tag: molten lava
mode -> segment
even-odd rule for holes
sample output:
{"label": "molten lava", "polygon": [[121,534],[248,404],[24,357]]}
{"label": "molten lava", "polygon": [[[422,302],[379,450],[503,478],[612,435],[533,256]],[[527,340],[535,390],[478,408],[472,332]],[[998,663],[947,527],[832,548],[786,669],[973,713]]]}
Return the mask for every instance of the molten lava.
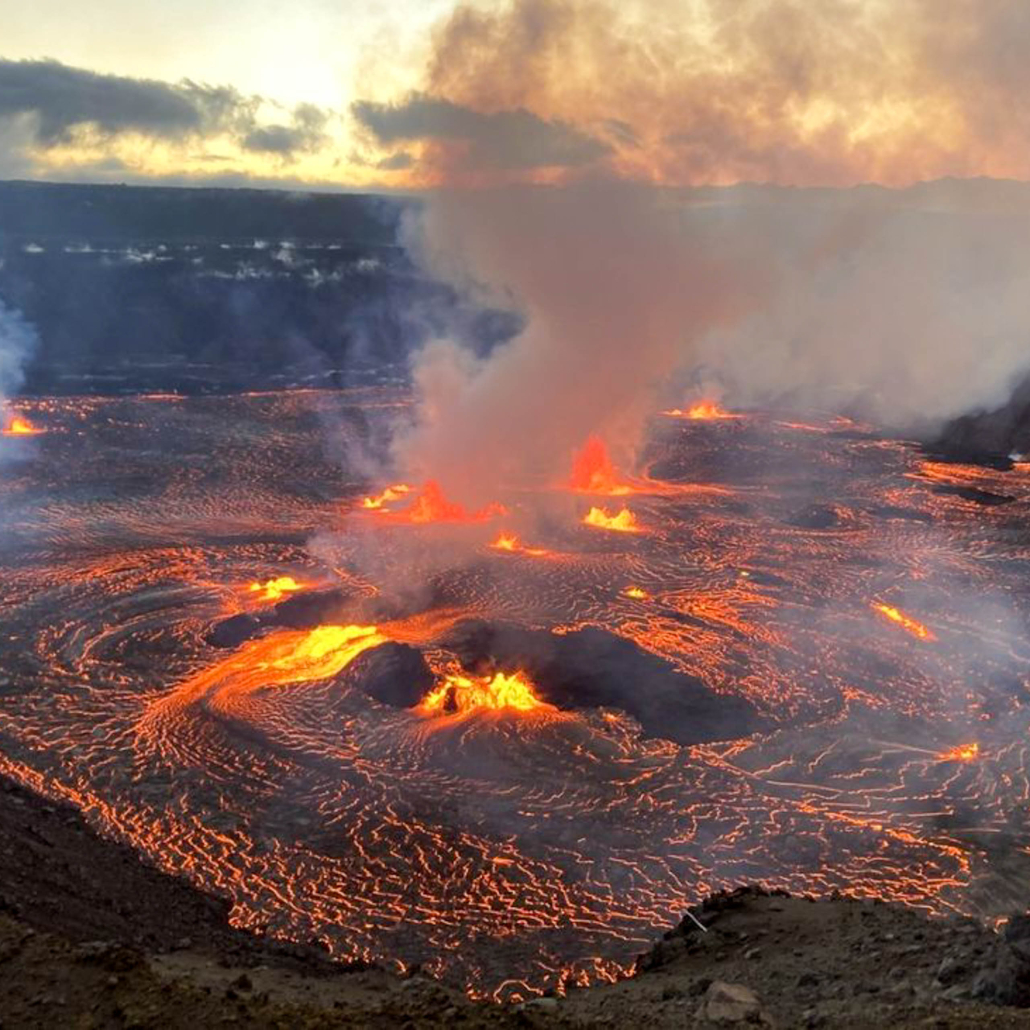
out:
{"label": "molten lava", "polygon": [[638,533],[642,531],[632,511],[625,507],[613,515],[604,509],[592,506],[582,520],[585,525],[608,530],[630,533]]}
{"label": "molten lava", "polygon": [[[647,444],[646,459],[625,498],[569,492],[569,465],[544,484],[538,530],[528,514],[465,526],[400,524],[422,487],[369,511],[351,485],[359,471],[326,459],[311,405],[336,412],[339,396],[289,392],[271,397],[184,398],[176,432],[154,432],[166,420],[149,399],[51,398],[25,409],[50,435],[4,484],[15,503],[0,620],[15,689],[4,691],[0,771],[84,811],[107,836],[130,843],[146,861],[226,900],[236,925],[290,942],[323,944],[337,960],[425,967],[449,986],[505,1001],[621,975],[674,913],[738,873],[801,892],[839,888],[935,911],[1002,916],[1026,884],[1026,751],[1030,706],[1020,706],[1030,602],[1025,533],[1030,487],[1026,472],[947,470],[961,484],[1015,497],[1006,507],[959,502],[924,476],[910,444],[881,435],[859,444],[822,415],[802,441],[770,417],[754,434],[722,421],[678,423]],[[277,617],[260,600],[266,579],[294,574],[307,591],[333,568],[347,587]],[[818,519],[772,518],[798,509],[798,482],[813,481],[812,502],[862,514],[829,533]],[[215,648],[203,624],[244,610],[261,617],[235,648]],[[372,533],[343,533],[318,548],[325,574],[303,560],[300,542],[344,517],[339,499],[348,496],[346,521]],[[577,526],[592,504],[609,520],[631,504],[641,531],[630,537]],[[402,547],[395,564],[377,560],[398,538],[467,535],[457,562],[448,547]],[[442,607],[410,613],[409,581]],[[935,642],[903,628],[908,616],[931,619]],[[518,668],[533,680],[528,697],[509,682]],[[537,543],[562,550],[544,559],[526,555]],[[289,626],[331,611],[317,630]],[[971,589],[990,599],[986,607],[964,603]],[[245,441],[256,477],[240,462]]]}
{"label": "molten lava", "polygon": [[980,749],[978,742],[974,742],[969,744],[957,746],[941,753],[937,756],[940,761],[970,762],[975,760],[979,757]]}
{"label": "molten lava", "polygon": [[44,430],[36,426],[23,416],[11,416],[2,431],[2,435],[9,436],[25,436],[42,434]]}
{"label": "molten lava", "polygon": [[148,738],[154,735],[162,719],[202,699],[214,710],[226,712],[236,708],[254,693],[274,687],[315,682],[335,676],[364,651],[386,642],[389,638],[374,626],[350,625],[324,625],[311,630],[284,630],[248,642],[230,656],[190,678],[152,707],[140,722],[138,728],[142,737]]}
{"label": "molten lava", "polygon": [[522,712],[537,710],[554,710],[552,706],[538,698],[531,682],[520,672],[507,673],[498,672],[490,677],[473,677],[454,674],[449,674],[425,696],[418,706],[418,711],[425,715],[456,714],[468,714],[480,710],[496,710],[507,709]]}
{"label": "molten lava", "polygon": [[717,402],[710,400],[700,400],[686,409],[673,409],[662,412],[665,416],[697,420],[715,420],[736,419],[742,416],[725,411]]}
{"label": "molten lava", "polygon": [[[385,642],[387,638],[374,626],[348,625],[324,625],[308,631],[284,635],[287,647],[272,648],[270,654],[259,646],[250,657],[259,657],[261,666],[273,673],[270,679],[278,683],[315,680],[335,675],[364,651]],[[284,638],[268,638],[268,643],[273,645]]]}
{"label": "molten lava", "polygon": [[873,609],[917,638],[927,641],[933,641],[937,639],[929,628],[908,616],[895,607],[878,602],[872,604]]}
{"label": "molten lava", "polygon": [[264,603],[270,603],[278,601],[288,594],[302,590],[303,586],[290,576],[283,576],[263,582],[250,583],[249,592],[258,595],[255,599]]}
{"label": "molten lava", "polygon": [[396,484],[386,488],[381,494],[364,497],[361,502],[361,508],[368,510],[381,510],[385,504],[399,500],[411,492],[412,487],[406,484]]}
{"label": "molten lava", "polygon": [[588,439],[582,449],[575,457],[570,482],[572,489],[587,493],[613,495],[624,495],[632,492],[632,486],[617,481],[617,472],[610,458],[604,440],[593,434]]}
{"label": "molten lava", "polygon": [[457,523],[469,523],[482,522],[506,514],[506,509],[498,503],[492,503],[475,512],[469,512],[463,505],[449,501],[438,483],[430,479],[423,486],[421,491],[409,507],[388,516],[395,520],[418,524],[442,522]]}
{"label": "molten lava", "polygon": [[544,549],[525,546],[516,535],[502,531],[495,540],[489,545],[492,549],[508,553],[518,553],[533,556],[544,556],[551,553]]}

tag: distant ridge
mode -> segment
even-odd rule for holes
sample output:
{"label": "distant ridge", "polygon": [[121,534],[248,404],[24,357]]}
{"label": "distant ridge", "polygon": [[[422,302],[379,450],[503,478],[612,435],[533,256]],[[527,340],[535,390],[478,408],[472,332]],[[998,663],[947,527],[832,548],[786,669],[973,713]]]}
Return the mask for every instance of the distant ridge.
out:
{"label": "distant ridge", "polygon": [[401,201],[368,194],[303,193],[262,189],[70,184],[24,181],[0,181],[0,236],[100,240],[148,240],[177,241],[200,240],[340,241],[365,247],[393,245]]}

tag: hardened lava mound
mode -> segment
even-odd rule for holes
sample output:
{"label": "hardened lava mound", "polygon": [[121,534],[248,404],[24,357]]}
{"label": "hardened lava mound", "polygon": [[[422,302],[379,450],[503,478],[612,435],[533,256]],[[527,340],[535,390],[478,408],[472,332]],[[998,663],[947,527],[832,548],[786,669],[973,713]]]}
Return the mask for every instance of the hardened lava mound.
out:
{"label": "hardened lava mound", "polygon": [[591,443],[568,481],[464,510],[434,489],[362,481],[340,456],[408,402],[386,388],[193,399],[39,400],[22,413],[35,431],[0,440],[9,467],[0,487],[4,515],[0,769],[36,790],[74,802],[103,833],[133,845],[148,861],[230,901],[233,923],[259,933],[325,945],[335,957],[421,967],[479,996],[509,998],[618,976],[687,906],[714,889],[756,880],[797,892],[845,891],[992,917],[1022,903],[1029,864],[1027,756],[1030,468],[987,469],[928,461],[910,446],[845,420],[685,410],[656,415],[642,469],[622,477]]}

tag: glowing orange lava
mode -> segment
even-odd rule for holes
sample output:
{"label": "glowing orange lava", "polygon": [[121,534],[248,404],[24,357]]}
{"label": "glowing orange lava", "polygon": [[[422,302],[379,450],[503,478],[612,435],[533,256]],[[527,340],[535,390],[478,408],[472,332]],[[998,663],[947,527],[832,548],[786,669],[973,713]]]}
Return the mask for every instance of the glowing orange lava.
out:
{"label": "glowing orange lava", "polygon": [[947,761],[970,762],[975,760],[979,757],[980,751],[979,744],[975,742],[964,745],[960,745],[946,751],[942,752],[937,756],[940,761]]}
{"label": "glowing orange lava", "polygon": [[889,620],[919,639],[927,641],[933,641],[937,638],[926,626],[911,618],[896,608],[879,602],[873,602],[871,607]]}
{"label": "glowing orange lava", "polygon": [[254,692],[271,688],[319,681],[335,676],[364,651],[386,642],[389,638],[375,626],[351,625],[324,625],[311,630],[284,630],[248,642],[230,656],[190,678],[151,708],[138,725],[141,735],[147,738],[168,714],[203,699],[217,711],[230,711]]}
{"label": "glowing orange lava", "polygon": [[20,436],[37,435],[42,434],[44,430],[36,426],[23,416],[11,416],[2,431],[2,435],[9,436]]}
{"label": "glowing orange lava", "polygon": [[611,461],[604,440],[593,434],[587,440],[582,449],[575,457],[570,482],[571,489],[588,493],[614,495],[624,495],[632,492],[632,488],[627,484],[618,482],[616,469]]}
{"label": "glowing orange lava", "polygon": [[256,600],[270,603],[280,600],[285,596],[290,593],[302,590],[303,586],[290,576],[283,576],[262,582],[250,583],[249,592],[257,595]]}
{"label": "glowing orange lava", "polygon": [[508,553],[519,553],[532,556],[543,556],[552,553],[540,548],[525,547],[516,535],[502,531],[495,540],[489,545],[492,549]]}
{"label": "glowing orange lava", "polygon": [[630,533],[638,533],[642,531],[637,523],[636,516],[628,508],[624,507],[614,515],[601,508],[591,507],[582,520],[584,524],[597,528]]}
{"label": "glowing orange lava", "polygon": [[713,420],[736,419],[742,416],[725,411],[717,402],[710,400],[700,400],[686,409],[673,409],[662,412],[665,416],[697,420]]}
{"label": "glowing orange lava", "polygon": [[400,511],[391,513],[386,516],[398,521],[419,524],[443,522],[456,523],[469,523],[482,522],[506,514],[506,509],[498,503],[492,503],[475,512],[469,512],[463,505],[449,501],[444,494],[442,488],[434,480],[429,480],[423,485],[422,489],[410,506]]}
{"label": "glowing orange lava", "polygon": [[625,596],[635,599],[648,599],[649,597],[648,593],[639,587],[633,586],[628,586],[623,592]]}
{"label": "glowing orange lava", "polygon": [[495,710],[508,709],[521,712],[536,710],[554,710],[552,706],[537,697],[533,685],[522,672],[507,673],[498,672],[490,677],[472,677],[454,674],[449,674],[425,696],[418,706],[418,710],[425,715],[456,714],[468,714],[478,710]]}
{"label": "glowing orange lava", "polygon": [[361,502],[361,508],[368,510],[381,510],[384,505],[398,500],[411,492],[412,487],[406,484],[396,484],[386,488],[381,494],[364,497]]}

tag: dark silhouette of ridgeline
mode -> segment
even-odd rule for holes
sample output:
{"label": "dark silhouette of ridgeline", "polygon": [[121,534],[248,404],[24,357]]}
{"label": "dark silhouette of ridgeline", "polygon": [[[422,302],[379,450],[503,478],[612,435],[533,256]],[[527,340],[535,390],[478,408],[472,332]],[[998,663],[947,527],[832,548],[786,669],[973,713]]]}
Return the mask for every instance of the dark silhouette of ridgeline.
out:
{"label": "dark silhouette of ridgeline", "polygon": [[431,334],[460,338],[481,353],[509,335],[518,323],[511,314],[469,308],[449,287],[425,278],[395,241],[405,201],[369,195],[291,193],[248,189],[200,189],[0,182],[0,299],[34,326],[40,340],[28,365],[24,393],[113,394],[160,390],[191,394],[288,387],[333,387],[369,382],[385,370],[402,370],[408,354]]}
{"label": "dark silhouette of ridgeline", "polygon": [[326,194],[235,188],[190,188],[68,184],[22,181],[0,182],[0,236],[38,240],[139,241],[161,240],[165,242],[254,240],[336,242],[365,247],[389,247],[394,244],[397,219],[403,202],[369,194]]}

